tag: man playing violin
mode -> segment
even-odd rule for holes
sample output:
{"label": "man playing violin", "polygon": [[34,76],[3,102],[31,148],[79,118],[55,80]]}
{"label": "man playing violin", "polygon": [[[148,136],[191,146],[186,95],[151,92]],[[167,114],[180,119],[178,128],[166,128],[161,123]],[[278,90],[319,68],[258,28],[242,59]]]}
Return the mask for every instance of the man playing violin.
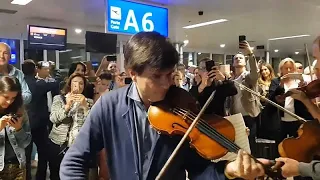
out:
{"label": "man playing violin", "polygon": [[[169,88],[172,84],[172,73],[179,59],[178,54],[173,45],[163,36],[155,32],[140,32],[132,37],[125,46],[124,54],[125,60],[125,67],[128,71],[133,81],[130,85],[103,95],[96,103],[92,109],[74,144],[67,152],[61,164],[60,173],[61,180],[85,179],[89,160],[94,157],[101,150],[105,148],[108,153],[107,162],[110,173],[111,179],[116,180],[148,180],[155,179],[158,174],[182,137],[172,137],[162,134],[158,134],[149,124],[147,113],[148,108],[152,102],[160,101],[164,99]],[[240,151],[236,160],[231,162],[225,162],[213,163],[200,157],[194,150],[189,147],[188,143],[184,144],[163,178],[164,179],[186,180],[186,170],[190,179],[199,179],[203,180],[216,179],[236,178],[253,179],[264,174],[264,170],[261,164],[257,164],[244,152]]]}

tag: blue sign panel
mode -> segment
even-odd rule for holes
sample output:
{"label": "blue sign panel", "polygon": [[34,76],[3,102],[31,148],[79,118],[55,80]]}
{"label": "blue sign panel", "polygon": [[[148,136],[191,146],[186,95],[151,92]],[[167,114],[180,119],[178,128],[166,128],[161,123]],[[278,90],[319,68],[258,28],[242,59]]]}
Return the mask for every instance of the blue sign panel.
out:
{"label": "blue sign panel", "polygon": [[4,39],[0,38],[0,42],[1,42],[5,43],[9,45],[11,49],[11,61],[10,59],[9,64],[16,64],[17,62],[17,53],[16,44],[16,40],[10,39]]}
{"label": "blue sign panel", "polygon": [[159,7],[121,0],[108,0],[107,7],[107,27],[109,32],[122,33],[131,34],[135,34],[142,31],[156,31],[163,35],[167,37],[168,35],[168,9]]}

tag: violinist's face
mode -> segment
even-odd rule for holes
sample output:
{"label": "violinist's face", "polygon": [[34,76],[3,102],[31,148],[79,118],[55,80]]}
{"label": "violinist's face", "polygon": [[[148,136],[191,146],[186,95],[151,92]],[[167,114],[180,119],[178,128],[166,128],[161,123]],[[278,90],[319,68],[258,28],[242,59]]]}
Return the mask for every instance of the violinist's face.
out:
{"label": "violinist's face", "polygon": [[282,76],[287,74],[290,73],[294,73],[295,71],[295,65],[291,62],[286,62],[281,68],[281,72]]}
{"label": "violinist's face", "polygon": [[148,67],[147,67],[142,74],[138,75],[137,73],[130,70],[129,69],[129,73],[133,80],[136,84],[141,98],[144,102],[145,101],[155,102],[163,100],[169,88],[173,83],[172,72],[173,74],[174,68],[168,70],[162,71],[157,71]]}
{"label": "violinist's face", "polygon": [[317,42],[313,44],[313,55],[315,59],[320,60],[320,51],[319,42]]}
{"label": "violinist's face", "polygon": [[316,75],[317,79],[320,79],[320,61],[318,60],[314,67],[314,74]]}

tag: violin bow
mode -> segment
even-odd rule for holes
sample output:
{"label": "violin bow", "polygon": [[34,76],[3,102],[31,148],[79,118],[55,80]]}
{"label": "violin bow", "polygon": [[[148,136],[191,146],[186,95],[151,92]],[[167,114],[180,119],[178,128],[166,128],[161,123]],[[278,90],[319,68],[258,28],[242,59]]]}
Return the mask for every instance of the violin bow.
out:
{"label": "violin bow", "polygon": [[196,127],[197,123],[201,120],[202,113],[203,114],[213,99],[216,92],[217,91],[213,91],[209,98],[208,99],[205,104],[201,109],[199,113],[196,118],[195,118],[190,126],[182,138],[179,143],[176,147],[171,155],[161,170],[156,178],[156,180],[160,180],[161,178],[164,174],[172,162],[174,158],[180,149],[187,139],[192,130]]}
{"label": "violin bow", "polygon": [[310,60],[309,53],[308,49],[307,44],[304,44],[307,57],[309,68],[310,73],[311,81],[313,81],[313,77],[312,70],[311,61]]}
{"label": "violin bow", "polygon": [[[303,44],[305,45],[305,49],[307,57],[309,68],[310,73],[311,81],[313,81],[313,77],[312,68],[313,68],[311,64],[309,53],[308,49],[307,44]],[[318,104],[318,98],[315,98],[315,103],[317,107],[319,107]]]}
{"label": "violin bow", "polygon": [[277,108],[278,108],[291,116],[297,119],[298,120],[300,120],[305,122],[307,121],[303,118],[289,111],[278,104],[261,95],[260,93],[254,91],[242,84],[236,81],[233,81],[236,85],[243,89],[244,89],[254,95],[265,101],[274,106]]}

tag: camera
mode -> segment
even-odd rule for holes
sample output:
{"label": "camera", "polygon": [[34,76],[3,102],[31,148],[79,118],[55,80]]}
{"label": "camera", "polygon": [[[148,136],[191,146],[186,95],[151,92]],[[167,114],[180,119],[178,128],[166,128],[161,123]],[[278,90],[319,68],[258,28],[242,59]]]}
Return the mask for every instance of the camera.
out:
{"label": "camera", "polygon": [[198,15],[201,16],[205,13],[202,11],[198,11]]}

